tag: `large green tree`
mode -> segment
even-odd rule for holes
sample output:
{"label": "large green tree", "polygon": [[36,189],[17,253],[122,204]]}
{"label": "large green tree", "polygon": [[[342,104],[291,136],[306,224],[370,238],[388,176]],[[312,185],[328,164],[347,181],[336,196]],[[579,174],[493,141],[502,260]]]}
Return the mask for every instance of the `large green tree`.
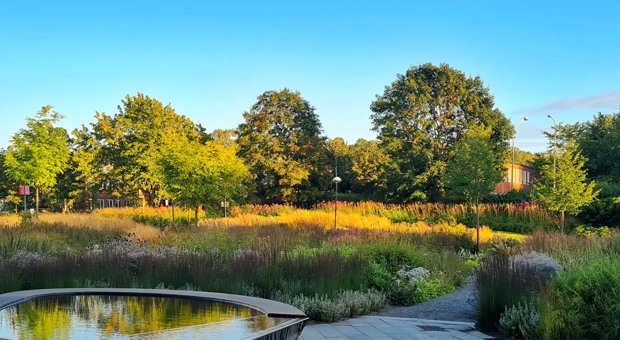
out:
{"label": "large green tree", "polygon": [[204,145],[196,141],[180,142],[171,143],[160,155],[157,161],[163,188],[175,202],[192,206],[196,208],[196,219],[198,215],[198,209],[200,205],[218,202],[224,199],[231,200],[242,197],[246,192],[245,184],[249,176],[248,169],[241,159],[236,156],[236,147],[224,145],[216,141],[207,141]]}
{"label": "large green tree", "polygon": [[320,177],[318,169],[322,160],[324,139],[321,135],[322,127],[314,108],[299,93],[285,89],[280,91],[267,91],[260,95],[252,108],[243,115],[245,122],[240,125],[238,129],[239,136],[237,141],[239,148],[239,154],[250,168],[251,172],[255,178],[255,189],[259,199],[264,202],[298,202],[302,197],[304,192],[315,186],[312,182]]}
{"label": "large green tree", "polygon": [[20,130],[13,135],[4,160],[6,172],[14,181],[23,185],[33,186],[35,190],[35,201],[36,211],[39,211],[40,192],[53,188],[57,182],[57,176],[66,169],[70,154],[68,143],[68,136],[66,130],[55,125],[63,118],[60,114],[52,110],[52,106],[44,106],[33,118],[27,118],[26,128]]}
{"label": "large green tree", "polygon": [[479,202],[482,197],[492,192],[497,183],[501,181],[504,171],[504,156],[502,151],[496,149],[490,138],[491,134],[490,129],[474,125],[468,129],[463,139],[455,144],[455,148],[454,157],[448,162],[446,171],[444,175],[444,181],[449,193],[459,197],[464,197],[469,203],[474,205],[476,214],[476,251],[479,252],[480,246],[479,230],[480,226],[479,219]]}
{"label": "large green tree", "polygon": [[597,114],[591,121],[580,124],[579,135],[577,139],[578,144],[583,154],[588,160],[585,165],[589,177],[620,183],[620,163],[616,160],[620,159],[620,112],[613,114]]}
{"label": "large green tree", "polygon": [[534,185],[536,199],[551,211],[560,213],[561,217],[561,230],[564,231],[565,219],[565,213],[578,214],[582,207],[592,202],[598,194],[596,190],[594,181],[588,182],[586,178],[587,172],[584,168],[586,160],[582,155],[574,141],[570,140],[560,149],[556,149],[554,153],[556,160],[555,164],[551,163],[544,164],[541,170],[541,177]]}
{"label": "large green tree", "polygon": [[90,187],[103,187],[113,195],[128,198],[135,198],[140,191],[149,205],[156,205],[159,200],[159,191],[162,185],[161,178],[157,172],[158,166],[157,162],[166,146],[174,141],[197,141],[205,139],[202,129],[185,116],[180,115],[169,105],[165,105],[153,98],[139,93],[134,96],[126,96],[118,108],[118,113],[112,117],[98,112],[95,117],[97,121],[91,125],[91,130],[84,128],[73,133],[84,147],[76,155],[81,177],[94,185]]}
{"label": "large green tree", "polygon": [[389,183],[386,176],[390,168],[393,163],[389,155],[384,152],[377,141],[370,141],[363,139],[358,139],[355,144],[351,147],[351,160],[352,164],[351,169],[353,177],[352,190],[366,199],[382,200],[383,199],[392,200],[387,189]]}
{"label": "large green tree", "polygon": [[444,187],[441,178],[447,162],[453,154],[454,145],[462,138],[471,124],[482,124],[492,129],[491,141],[495,149],[499,150],[507,147],[507,140],[513,136],[513,130],[508,119],[495,107],[493,98],[479,77],[468,77],[464,73],[444,64],[437,66],[429,64],[411,67],[404,75],[399,75],[371,105],[373,127],[383,148],[396,163],[396,170],[390,173],[389,182],[394,188],[395,198],[403,202],[422,200],[436,200],[442,197]]}

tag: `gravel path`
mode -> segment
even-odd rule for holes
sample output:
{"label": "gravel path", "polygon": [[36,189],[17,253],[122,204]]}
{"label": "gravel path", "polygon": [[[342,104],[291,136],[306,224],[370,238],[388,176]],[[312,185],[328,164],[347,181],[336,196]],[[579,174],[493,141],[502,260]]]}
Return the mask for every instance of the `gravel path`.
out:
{"label": "gravel path", "polygon": [[460,287],[454,292],[434,299],[426,302],[411,306],[390,306],[379,311],[374,315],[384,316],[429,319],[451,321],[475,322],[477,317],[475,287],[474,277],[470,277],[464,285]]}

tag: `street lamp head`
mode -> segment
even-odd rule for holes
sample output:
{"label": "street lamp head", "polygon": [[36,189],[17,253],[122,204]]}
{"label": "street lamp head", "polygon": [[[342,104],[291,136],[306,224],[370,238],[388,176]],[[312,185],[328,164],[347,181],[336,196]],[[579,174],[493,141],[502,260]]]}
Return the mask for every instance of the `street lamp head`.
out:
{"label": "street lamp head", "polygon": [[524,116],[523,119],[523,121],[528,121],[528,118]]}
{"label": "street lamp head", "polygon": [[339,177],[337,176],[333,178],[332,182],[337,184],[341,182],[343,180]]}
{"label": "street lamp head", "polygon": [[547,116],[547,117],[552,119],[552,117],[549,113]]}

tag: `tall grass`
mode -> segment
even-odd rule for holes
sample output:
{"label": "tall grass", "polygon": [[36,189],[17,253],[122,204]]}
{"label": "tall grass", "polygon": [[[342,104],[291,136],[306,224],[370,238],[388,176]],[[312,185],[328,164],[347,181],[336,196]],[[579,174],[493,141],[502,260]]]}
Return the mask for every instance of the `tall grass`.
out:
{"label": "tall grass", "polygon": [[[378,205],[360,203],[360,208],[339,211],[337,229],[333,225],[333,212],[325,209],[305,210],[282,206],[270,208],[256,206],[237,211],[229,218],[204,219],[182,226],[167,224],[164,228],[152,222],[138,223],[137,214],[167,221],[172,218],[170,209],[144,208],[104,209],[91,214],[41,214],[38,219],[26,224],[6,217],[0,227],[0,292],[22,289],[87,286],[126,287],[192,287],[196,289],[268,297],[317,297],[337,300],[344,290],[366,292],[370,289],[379,289],[379,296],[393,291],[399,300],[405,294],[403,301],[420,301],[454,289],[468,274],[468,268],[458,254],[459,249],[473,249],[474,229],[452,222],[396,222],[383,215],[370,212]],[[397,273],[421,266],[429,272],[428,280],[408,290],[393,290],[399,278]],[[494,237],[490,228],[482,228],[483,242]],[[191,212],[176,208],[175,216],[190,216]]]}
{"label": "tall grass", "polygon": [[535,269],[527,266],[517,265],[513,259],[505,255],[500,254],[486,259],[477,272],[476,279],[478,290],[478,318],[477,325],[484,330],[495,330],[501,316],[507,308],[528,301],[544,288],[546,281],[537,273]]}
{"label": "tall grass", "polygon": [[[432,223],[436,223],[441,221],[462,223],[471,226],[475,225],[475,216],[471,206],[466,204],[418,203],[403,205],[388,204],[373,202],[365,202],[353,203],[339,202],[337,211],[345,213],[355,213],[364,216],[383,216],[394,222],[407,222],[411,223],[421,221]],[[489,226],[495,230],[499,230],[522,233],[540,229],[552,229],[558,225],[558,218],[544,209],[540,209],[535,206],[525,208],[517,204],[501,203],[487,203],[479,205],[480,215],[480,223]],[[334,211],[334,202],[326,202],[316,206],[317,210]]]}

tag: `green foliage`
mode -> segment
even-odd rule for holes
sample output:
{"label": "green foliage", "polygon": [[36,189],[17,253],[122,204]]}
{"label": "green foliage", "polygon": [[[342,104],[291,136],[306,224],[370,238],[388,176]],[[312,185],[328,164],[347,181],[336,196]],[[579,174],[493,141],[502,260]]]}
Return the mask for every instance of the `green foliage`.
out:
{"label": "green foliage", "polygon": [[326,163],[322,161],[323,136],[321,138],[322,128],[318,116],[309,102],[302,98],[300,93],[285,89],[281,91],[268,91],[259,96],[257,101],[248,112],[244,113],[244,123],[239,126],[238,153],[245,161],[254,176],[257,194],[260,199],[269,202],[294,202],[299,199],[303,189],[308,188],[312,173],[319,172],[320,165]]}
{"label": "green foliage", "polygon": [[620,324],[617,319],[620,311],[620,258],[618,255],[608,258],[601,258],[586,266],[582,266],[559,275],[555,281],[555,308],[562,312],[558,313],[561,332],[557,338],[572,339],[614,339],[620,337]]}
{"label": "green foliage", "polygon": [[351,148],[352,172],[353,177],[352,190],[367,199],[374,199],[378,200],[382,198],[387,194],[385,191],[388,185],[388,181],[386,177],[386,172],[392,163],[390,157],[381,148],[378,142],[374,141],[369,141],[359,138]]}
{"label": "green foliage", "polygon": [[463,139],[456,143],[454,150],[454,157],[448,162],[445,174],[444,182],[450,193],[459,196],[464,197],[470,202],[475,202],[477,205],[481,197],[492,191],[501,179],[504,171],[502,155],[494,149],[490,139],[491,133],[491,129],[486,129],[482,126],[471,126],[465,134]]}
{"label": "green foliage", "polygon": [[[620,197],[620,185],[614,182],[609,181],[604,179],[597,179],[595,188],[600,191],[598,198],[613,198]],[[590,162],[588,161],[586,165]]]}
{"label": "green foliage", "polygon": [[577,136],[577,141],[585,157],[589,160],[585,165],[589,176],[594,179],[606,179],[612,182],[620,183],[620,166],[616,160],[620,158],[620,112],[612,114],[604,114],[600,113],[594,116],[591,121],[581,124],[581,133]]}
{"label": "green foliage", "polygon": [[455,290],[455,286],[439,277],[420,281],[417,286],[416,302],[419,303],[428,301],[435,298],[452,292]]}
{"label": "green foliage", "polygon": [[[465,197],[471,204],[475,204],[476,216],[476,228],[479,229],[480,225],[480,221],[479,202],[482,197],[492,191],[497,184],[501,179],[504,168],[501,153],[494,149],[490,139],[491,133],[491,129],[485,129],[484,126],[476,126],[474,125],[465,133],[464,138],[456,143],[454,150],[454,157],[448,162],[444,176],[444,182],[450,194],[460,197]],[[479,252],[480,245],[479,236],[477,236],[477,243],[476,248]]]}
{"label": "green foliage", "polygon": [[420,251],[407,245],[399,245],[391,243],[376,243],[374,244],[365,245],[362,250],[369,259],[379,264],[383,267],[387,269],[388,272],[394,274],[404,266],[408,266],[417,267],[422,265],[422,259],[421,261]]}
{"label": "green foliage", "polygon": [[576,145],[572,142],[568,142],[564,150],[557,157],[557,164],[555,167],[550,164],[543,166],[541,173],[542,179],[534,183],[534,187],[536,191],[536,199],[551,211],[559,212],[562,218],[561,222],[562,230],[564,227],[564,213],[578,214],[582,207],[591,203],[599,192],[594,190],[594,182],[586,182],[586,172],[583,168],[586,160],[578,150]]}
{"label": "green foliage", "polygon": [[137,198],[139,191],[143,194],[148,204],[155,206],[158,202],[163,179],[158,172],[158,162],[163,152],[172,143],[186,145],[192,141],[200,141],[202,137],[197,126],[189,118],[177,114],[170,105],[164,106],[160,101],[139,93],[134,96],[127,95],[118,108],[118,113],[112,117],[98,112],[95,117],[97,121],[91,125],[91,131],[85,128],[74,133],[85,148],[76,154],[76,160],[79,164],[80,175],[93,185],[103,186],[113,197]]}
{"label": "green foliage", "polygon": [[584,223],[596,226],[607,226],[616,228],[620,227],[620,198],[607,198],[603,199],[595,200],[588,205],[583,207],[578,216],[579,220]]}
{"label": "green foliage", "polygon": [[494,107],[493,99],[479,77],[471,78],[445,64],[438,67],[431,64],[426,64],[409,68],[405,75],[398,75],[396,80],[371,104],[373,128],[377,133],[382,147],[395,163],[395,167],[388,172],[389,191],[393,192],[393,201],[400,202],[435,200],[442,196],[443,186],[441,179],[446,163],[454,154],[454,144],[460,140],[471,124],[482,124],[492,130],[491,139],[495,149],[502,155],[507,145],[506,140],[512,136],[513,132],[509,122],[501,112]]}
{"label": "green foliage", "polygon": [[5,172],[16,182],[22,185],[34,186],[36,190],[36,211],[39,207],[39,190],[48,191],[57,184],[57,176],[66,169],[70,154],[68,143],[68,136],[66,130],[55,126],[63,117],[59,114],[53,111],[51,106],[45,106],[36,114],[36,118],[27,118],[27,128],[19,130],[12,138],[4,159]]}
{"label": "green foliage", "polygon": [[606,226],[602,227],[580,226],[579,226],[575,228],[575,232],[577,236],[584,237],[607,237],[611,236],[611,230],[607,227]]}
{"label": "green foliage", "polygon": [[241,197],[245,190],[244,182],[248,179],[249,174],[247,168],[240,158],[236,157],[236,148],[228,147],[218,143],[209,141],[204,144],[197,142],[177,143],[163,151],[157,161],[158,167],[157,172],[161,174],[161,182],[166,192],[178,203],[196,207],[202,204],[211,204],[219,202],[225,198],[229,200]]}
{"label": "green foliage", "polygon": [[[514,160],[515,164],[520,164],[528,166],[533,166],[534,165],[537,154],[522,150],[518,148],[514,148]],[[506,163],[512,163],[513,152],[512,148],[507,150],[505,154],[504,161]]]}

